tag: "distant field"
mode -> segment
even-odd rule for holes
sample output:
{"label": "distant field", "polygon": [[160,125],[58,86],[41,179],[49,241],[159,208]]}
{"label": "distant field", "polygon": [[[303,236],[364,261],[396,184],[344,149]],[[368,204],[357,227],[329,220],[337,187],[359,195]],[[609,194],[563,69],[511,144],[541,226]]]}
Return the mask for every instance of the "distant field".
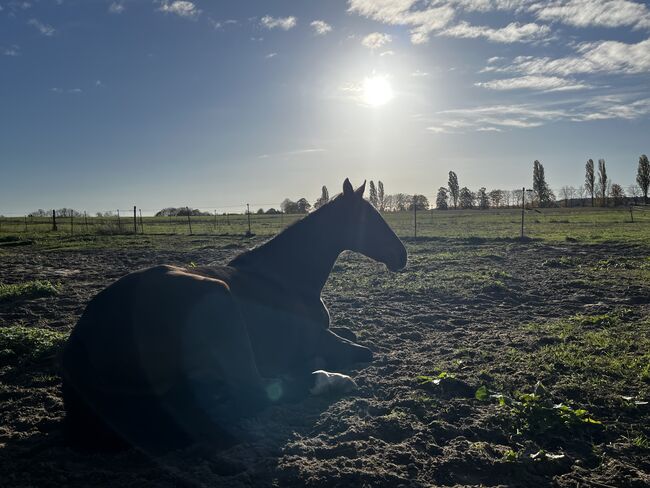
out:
{"label": "distant field", "polygon": [[[650,210],[634,210],[634,216],[627,207],[613,208],[556,208],[525,211],[525,236],[550,241],[561,241],[574,239],[586,242],[600,242],[614,240],[650,242]],[[442,211],[432,210],[417,212],[417,237],[468,238],[518,238],[521,231],[521,211],[516,209],[494,209],[496,210]],[[102,235],[111,236],[134,233],[133,217],[107,218],[57,218],[58,231],[53,232],[51,218],[0,218],[0,236],[12,235],[40,240],[73,235]],[[180,217],[145,217],[137,219],[137,234],[161,235],[243,235],[248,229],[247,215],[234,214],[202,217]],[[272,236],[301,217],[297,215],[264,215],[250,214],[251,232],[260,236]],[[385,218],[400,237],[413,237],[415,233],[415,220],[413,212],[385,213]]]}

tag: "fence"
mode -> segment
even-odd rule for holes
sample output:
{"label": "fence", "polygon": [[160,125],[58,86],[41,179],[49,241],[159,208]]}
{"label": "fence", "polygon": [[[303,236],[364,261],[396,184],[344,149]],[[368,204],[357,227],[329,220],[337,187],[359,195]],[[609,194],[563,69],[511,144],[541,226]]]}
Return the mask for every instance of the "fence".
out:
{"label": "fence", "polygon": [[[235,213],[204,216],[143,217],[138,208],[135,213],[132,209],[111,216],[93,217],[87,215],[62,217],[0,217],[0,234],[56,236],[87,235],[245,235],[249,232],[263,236],[272,236],[302,217],[302,215],[280,214]],[[383,213],[385,219],[400,237],[428,237],[443,236],[466,237],[479,236],[502,237],[519,237],[521,230],[522,209],[492,209],[488,210],[425,210]],[[526,209],[524,213],[525,235],[536,236],[551,233],[572,232],[595,233],[604,226],[650,222],[650,205],[612,208],[572,208]],[[631,226],[626,232],[648,227]]]}

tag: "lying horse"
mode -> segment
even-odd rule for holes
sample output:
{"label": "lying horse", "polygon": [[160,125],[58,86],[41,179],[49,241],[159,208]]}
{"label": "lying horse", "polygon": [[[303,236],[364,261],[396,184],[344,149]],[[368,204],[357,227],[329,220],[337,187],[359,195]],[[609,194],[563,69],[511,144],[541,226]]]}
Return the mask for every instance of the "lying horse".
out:
{"label": "lying horse", "polygon": [[201,440],[217,441],[228,437],[228,426],[239,416],[253,413],[290,395],[291,381],[282,378],[304,378],[317,368],[335,369],[372,359],[372,351],[355,343],[353,334],[344,338],[329,329],[329,313],[321,299],[321,291],[340,252],[351,249],[385,264],[391,271],[405,267],[407,258],[405,247],[376,210],[363,197],[365,183],[355,191],[346,178],[342,194],[259,247],[238,256],[226,266],[192,267],[159,266],[132,273],[118,280],[91,300],[66,344],[61,359],[66,432],[72,443],[86,447],[111,448],[131,444],[147,450],[159,451]]}

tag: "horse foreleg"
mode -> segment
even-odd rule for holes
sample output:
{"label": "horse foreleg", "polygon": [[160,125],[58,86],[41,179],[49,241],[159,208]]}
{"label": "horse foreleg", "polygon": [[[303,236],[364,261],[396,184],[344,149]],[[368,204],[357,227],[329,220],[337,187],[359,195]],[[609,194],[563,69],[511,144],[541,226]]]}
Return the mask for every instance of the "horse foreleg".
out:
{"label": "horse foreleg", "polygon": [[[258,370],[247,329],[238,305],[227,290],[218,290],[205,295],[196,302],[189,313],[183,341],[183,355],[191,365],[187,370],[192,371],[191,382],[195,385],[208,385],[214,380],[226,385],[226,404],[233,404],[233,408],[240,410],[232,414],[244,414],[256,411],[267,405],[271,399],[268,393],[269,381],[262,378]],[[208,386],[207,391],[212,391]]]}

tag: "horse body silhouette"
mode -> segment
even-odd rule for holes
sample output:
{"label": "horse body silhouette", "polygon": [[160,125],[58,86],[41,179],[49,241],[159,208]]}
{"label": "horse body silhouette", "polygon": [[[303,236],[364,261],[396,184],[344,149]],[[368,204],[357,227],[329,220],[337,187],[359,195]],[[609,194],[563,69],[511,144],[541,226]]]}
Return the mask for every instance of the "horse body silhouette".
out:
{"label": "horse body silhouette", "polygon": [[77,445],[112,448],[128,443],[154,452],[200,440],[216,440],[228,438],[227,424],[237,417],[250,413],[290,395],[288,384],[279,377],[307,378],[313,369],[331,369],[372,360],[372,351],[354,342],[351,334],[344,338],[329,329],[329,313],[321,299],[321,291],[339,254],[344,250],[357,251],[395,270],[405,267],[407,256],[404,246],[376,210],[362,198],[365,184],[355,191],[346,178],[342,194],[256,249],[243,253],[226,265],[185,269],[172,266],[158,266],[126,275],[101,292],[89,303],[64,348],[61,360],[67,435]]}

